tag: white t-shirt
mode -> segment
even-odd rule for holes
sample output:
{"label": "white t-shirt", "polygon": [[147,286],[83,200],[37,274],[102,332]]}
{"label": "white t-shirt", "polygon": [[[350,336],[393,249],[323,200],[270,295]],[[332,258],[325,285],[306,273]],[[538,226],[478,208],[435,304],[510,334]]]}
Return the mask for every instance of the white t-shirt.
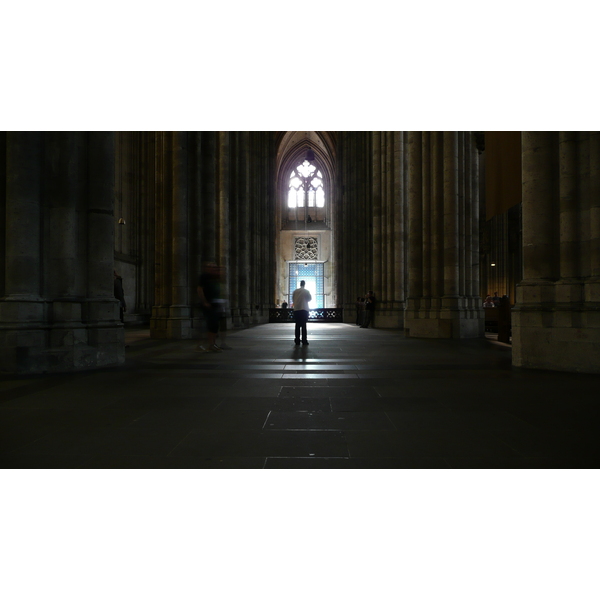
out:
{"label": "white t-shirt", "polygon": [[308,303],[313,299],[309,291],[302,287],[295,290],[292,297],[293,304],[293,308],[295,311],[300,310],[304,310],[309,311],[309,307]]}

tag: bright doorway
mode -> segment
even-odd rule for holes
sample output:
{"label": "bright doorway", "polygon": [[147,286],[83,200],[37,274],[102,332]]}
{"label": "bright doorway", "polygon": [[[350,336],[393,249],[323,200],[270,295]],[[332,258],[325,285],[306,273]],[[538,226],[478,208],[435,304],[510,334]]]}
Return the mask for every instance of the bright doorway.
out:
{"label": "bright doorway", "polygon": [[304,280],[306,289],[310,292],[312,299],[309,305],[311,309],[325,308],[324,298],[324,264],[321,262],[309,263],[289,262],[289,296],[288,301],[291,305],[293,291],[300,286],[300,281]]}

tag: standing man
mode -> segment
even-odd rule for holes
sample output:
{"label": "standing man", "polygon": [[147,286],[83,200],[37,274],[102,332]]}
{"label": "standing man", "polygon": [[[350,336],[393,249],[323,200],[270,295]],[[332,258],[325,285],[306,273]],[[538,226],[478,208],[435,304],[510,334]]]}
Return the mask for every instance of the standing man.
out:
{"label": "standing man", "polygon": [[365,316],[363,324],[362,323],[361,328],[368,328],[373,321],[374,310],[375,310],[376,299],[373,291],[369,291],[365,299]]}
{"label": "standing man", "polygon": [[305,282],[303,279],[300,283],[300,287],[294,291],[292,296],[295,325],[295,344],[299,345],[302,338],[302,345],[308,345],[307,336],[307,323],[309,315],[309,302],[313,299],[309,291],[305,289]]}

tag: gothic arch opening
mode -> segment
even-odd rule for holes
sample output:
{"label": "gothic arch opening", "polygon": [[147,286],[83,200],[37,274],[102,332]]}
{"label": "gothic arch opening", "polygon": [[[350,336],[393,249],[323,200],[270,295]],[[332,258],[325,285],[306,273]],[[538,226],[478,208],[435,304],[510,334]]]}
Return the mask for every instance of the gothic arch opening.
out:
{"label": "gothic arch opening", "polygon": [[279,136],[277,146],[276,183],[276,265],[275,302],[279,307],[284,301],[290,304],[292,291],[298,286],[298,282],[303,279],[313,298],[311,308],[326,308],[335,307],[337,303],[335,277],[335,213],[334,208],[335,188],[335,145],[333,136],[325,132],[304,132],[287,132]]}

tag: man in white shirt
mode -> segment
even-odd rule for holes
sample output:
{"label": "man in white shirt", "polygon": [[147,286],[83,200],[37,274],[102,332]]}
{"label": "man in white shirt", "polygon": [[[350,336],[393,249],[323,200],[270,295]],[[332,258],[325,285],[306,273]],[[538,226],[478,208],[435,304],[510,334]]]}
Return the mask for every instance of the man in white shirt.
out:
{"label": "man in white shirt", "polygon": [[303,279],[300,283],[300,287],[294,291],[292,296],[295,325],[295,344],[299,346],[301,339],[303,345],[308,345],[307,336],[307,323],[309,315],[309,302],[313,299],[309,291],[305,289],[305,282]]}

